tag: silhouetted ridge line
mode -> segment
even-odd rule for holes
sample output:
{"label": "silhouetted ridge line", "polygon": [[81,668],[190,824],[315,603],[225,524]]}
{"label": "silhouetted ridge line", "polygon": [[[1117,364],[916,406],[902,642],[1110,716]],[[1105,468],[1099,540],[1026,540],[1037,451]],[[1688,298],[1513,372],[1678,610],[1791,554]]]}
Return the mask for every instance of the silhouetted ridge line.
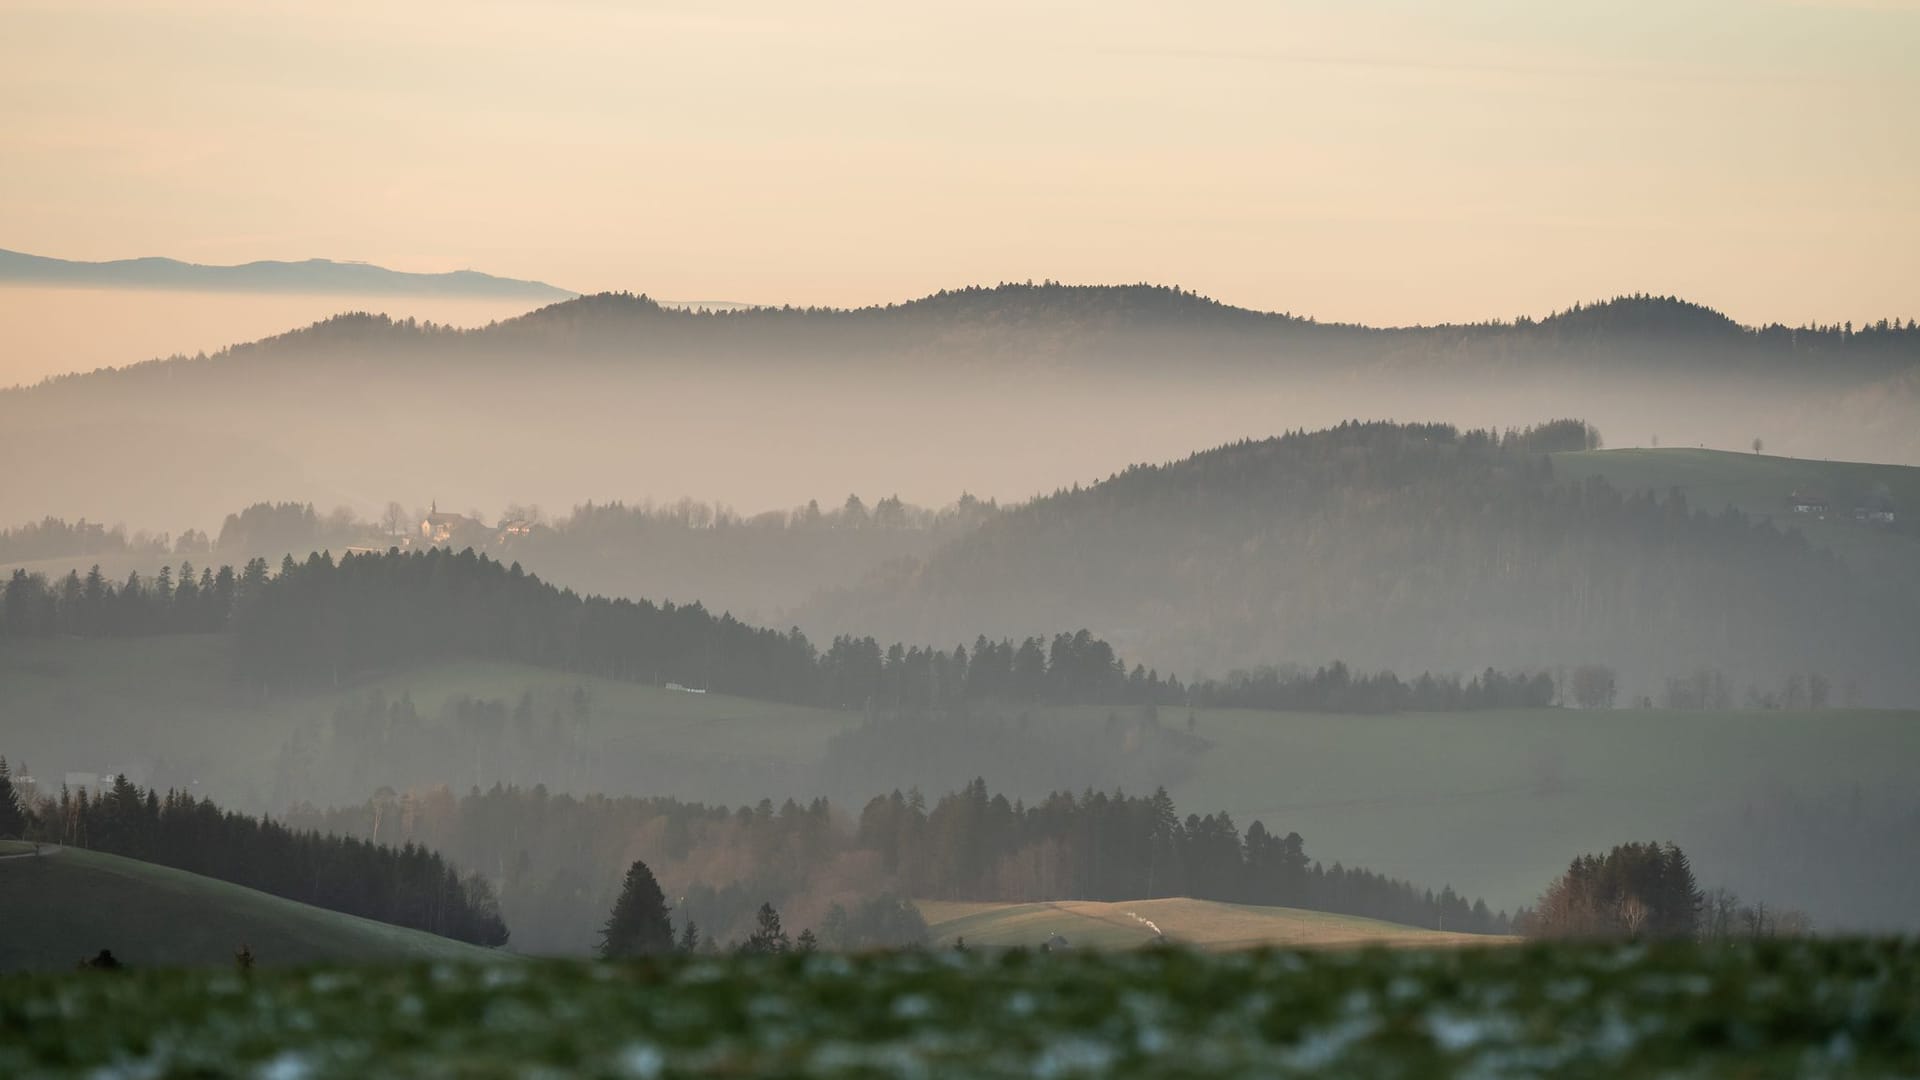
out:
{"label": "silhouetted ridge line", "polygon": [[[1540,319],[1374,328],[1236,307],[1172,285],[1068,285],[1046,282],[946,290],[903,302],[855,308],[767,306],[698,310],[664,306],[645,294],[606,292],[576,297],[482,327],[463,329],[354,311],[201,358],[177,356],[107,371],[135,371],[192,360],[289,360],[363,364],[379,349],[385,362],[502,362],[537,357],[548,367],[573,362],[705,363],[909,367],[915,360],[958,359],[966,363],[1159,370],[1171,357],[1193,372],[1266,373],[1381,370],[1462,373],[1487,368],[1504,372],[1591,364],[1673,371],[1737,369],[1826,376],[1849,364],[1868,374],[1920,366],[1920,327],[1910,317],[1863,324],[1743,327],[1711,308],[1674,298],[1637,294],[1565,309]],[[68,383],[83,375],[65,375],[39,385]]]}
{"label": "silhouetted ridge line", "polygon": [[343,262],[317,258],[296,261],[262,260],[236,265],[205,265],[158,256],[96,262],[66,260],[0,249],[0,282],[91,287],[225,291],[230,292],[349,292],[408,296],[431,295],[486,297],[566,297],[572,292],[541,282],[506,278],[471,270],[434,273],[396,271],[367,263]]}

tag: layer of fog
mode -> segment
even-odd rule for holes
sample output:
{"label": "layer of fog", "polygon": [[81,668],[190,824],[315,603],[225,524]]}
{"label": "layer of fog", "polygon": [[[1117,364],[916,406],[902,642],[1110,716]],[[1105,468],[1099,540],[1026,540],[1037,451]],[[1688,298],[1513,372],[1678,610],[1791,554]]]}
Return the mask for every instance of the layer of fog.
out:
{"label": "layer of fog", "polygon": [[1133,463],[1171,460],[1221,443],[1361,418],[1451,422],[1463,427],[1523,426],[1553,416],[1580,416],[1598,425],[1612,444],[1745,448],[1758,437],[1774,455],[1899,462],[1920,462],[1920,427],[1910,424],[1917,386],[1824,388],[1705,379],[1542,375],[1489,379],[1293,376],[1241,381],[1179,372],[1102,376],[1094,372],[886,373],[836,379],[826,372],[684,374],[545,370],[531,357],[525,370],[383,370],[377,358],[349,371],[318,370],[250,388],[247,380],[196,380],[191,391],[173,396],[146,385],[0,402],[0,456],[18,464],[0,488],[0,522],[17,523],[49,514],[165,530],[216,530],[224,514],[256,501],[296,500],[376,516],[389,500],[495,513],[510,503],[537,503],[557,511],[588,501],[700,498],[752,513],[817,500],[833,506],[850,491],[941,507],[965,492],[1009,502],[1107,476]]}
{"label": "layer of fog", "polygon": [[[1920,868],[1897,856],[1920,841],[1920,808],[1907,777],[1919,746],[1910,717],[1894,714],[1493,714],[1251,717],[1199,709],[1190,728],[1187,710],[982,708],[968,717],[862,718],[657,692],[624,697],[589,679],[582,709],[566,674],[495,670],[483,683],[508,712],[523,690],[531,693],[531,721],[469,726],[442,693],[458,679],[381,679],[387,703],[411,693],[420,723],[393,730],[354,716],[368,689],[276,702],[261,712],[225,700],[217,676],[190,702],[117,703],[102,695],[67,695],[67,714],[25,714],[6,739],[8,756],[54,786],[72,769],[125,769],[141,782],[186,789],[253,812],[359,804],[380,788],[421,793],[443,786],[457,793],[504,783],[568,793],[661,796],[729,805],[826,795],[846,812],[895,787],[939,795],[981,775],[995,791],[1030,800],[1056,790],[1169,788],[1183,814],[1227,811],[1242,830],[1257,818],[1271,830],[1301,832],[1315,857],[1465,892],[1507,909],[1527,902],[1574,854],[1629,840],[1675,840],[1691,853],[1702,879],[1775,904],[1807,908],[1824,929],[1919,929]],[[36,669],[79,654],[52,651],[33,661]],[[175,662],[193,663],[192,654],[170,646]]]}

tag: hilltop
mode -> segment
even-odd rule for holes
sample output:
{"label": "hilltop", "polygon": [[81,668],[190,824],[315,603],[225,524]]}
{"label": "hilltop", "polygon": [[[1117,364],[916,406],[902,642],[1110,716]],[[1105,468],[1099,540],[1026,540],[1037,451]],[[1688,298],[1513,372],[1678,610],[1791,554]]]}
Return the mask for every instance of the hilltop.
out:
{"label": "hilltop", "polygon": [[228,967],[241,944],[250,945],[259,964],[273,966],[436,960],[473,962],[502,954],[435,935],[333,912],[191,873],[103,853],[70,848],[50,848],[36,856],[29,845],[0,842],[0,910],[6,911],[6,932],[0,935],[0,971],[66,970],[105,947],[130,968]]}
{"label": "hilltop", "polygon": [[[1568,452],[1552,455],[1556,474],[1572,484],[1597,476],[1620,490],[1679,491],[1693,506],[1714,512],[1729,506],[1748,516],[1804,535],[1812,545],[1835,552],[1865,576],[1897,584],[1913,580],[1920,561],[1920,467],[1811,459],[1688,448],[1655,448]],[[1872,509],[1894,513],[1892,522],[1860,522],[1856,512]],[[1827,509],[1796,512],[1790,502],[1795,495],[1825,504]]]}
{"label": "hilltop", "polygon": [[902,302],[850,308],[668,302],[630,293],[576,295],[536,282],[517,282],[468,271],[427,276],[322,260],[206,268],[162,259],[79,265],[0,251],[0,279],[14,266],[127,267],[123,272],[289,282],[289,288],[332,275],[418,289],[477,287],[543,290],[560,302],[480,328],[426,327],[380,315],[347,313],[256,342],[237,344],[212,358],[256,363],[319,353],[340,362],[359,349],[400,348],[416,363],[506,361],[540,348],[553,360],[617,357],[682,368],[701,358],[756,368],[802,362],[847,366],[962,355],[971,369],[1003,363],[1073,367],[1090,362],[1109,372],[1163,364],[1175,350],[1188,370],[1309,372],[1329,367],[1426,371],[1496,369],[1509,373],[1571,367],[1593,362],[1663,374],[1733,369],[1744,375],[1831,376],[1841,369],[1880,375],[1920,366],[1920,327],[1895,320],[1844,326],[1743,326],[1714,309],[1673,297],[1634,295],[1574,306],[1543,318],[1392,327],[1320,322],[1308,316],[1243,308],[1174,286],[1014,284],[946,290]]}

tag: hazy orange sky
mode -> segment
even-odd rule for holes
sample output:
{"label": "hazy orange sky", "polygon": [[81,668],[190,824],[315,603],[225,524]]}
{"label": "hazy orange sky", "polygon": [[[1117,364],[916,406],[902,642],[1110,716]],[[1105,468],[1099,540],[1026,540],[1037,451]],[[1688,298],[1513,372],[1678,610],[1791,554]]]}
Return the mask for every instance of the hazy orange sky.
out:
{"label": "hazy orange sky", "polygon": [[1381,323],[1515,316],[1625,291],[1677,292],[1751,321],[1920,316],[1920,4],[1759,0],[1145,3],[619,2],[615,0],[340,2],[5,2],[0,21],[0,247],[85,260],[163,254],[206,263],[321,256],[420,270],[474,268],[586,290],[626,289],[685,299],[856,304],[903,298],[944,286],[1031,278],[1178,283],[1244,305]]}

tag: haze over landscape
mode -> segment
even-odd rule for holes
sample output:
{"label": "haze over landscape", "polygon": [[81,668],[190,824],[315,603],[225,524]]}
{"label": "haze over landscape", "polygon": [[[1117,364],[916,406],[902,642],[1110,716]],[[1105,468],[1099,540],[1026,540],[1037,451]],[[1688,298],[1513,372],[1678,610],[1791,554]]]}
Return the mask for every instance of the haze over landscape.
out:
{"label": "haze over landscape", "polygon": [[857,307],[1001,279],[1175,283],[1245,306],[1389,326],[1543,314],[1573,302],[1638,291],[1683,295],[1747,322],[1842,322],[1910,314],[1920,220],[1909,194],[1920,150],[1897,133],[1920,84],[1909,58],[1919,12],[1893,2],[1634,2],[1623,5],[1223,3],[1196,12],[1143,3],[1044,7],[1001,3],[913,13],[871,3],[695,5],[376,3],[264,9],[218,0],[115,2],[13,4],[0,58],[0,93],[27,106],[0,117],[6,248],[80,260],[163,255],[211,265],[320,256],[413,271],[486,270],[583,290],[628,289],[666,296]]}
{"label": "haze over landscape", "polygon": [[1920,150],[1900,133],[1920,92],[1920,9],[1906,3],[1458,4],[981,5],[941,12],[865,4],[282,4],[31,2],[10,7],[1,41],[0,313],[0,1074],[386,1075],[843,1075],[863,1069],[979,1075],[1400,1075],[1897,1074],[1915,1058],[1920,807]]}

